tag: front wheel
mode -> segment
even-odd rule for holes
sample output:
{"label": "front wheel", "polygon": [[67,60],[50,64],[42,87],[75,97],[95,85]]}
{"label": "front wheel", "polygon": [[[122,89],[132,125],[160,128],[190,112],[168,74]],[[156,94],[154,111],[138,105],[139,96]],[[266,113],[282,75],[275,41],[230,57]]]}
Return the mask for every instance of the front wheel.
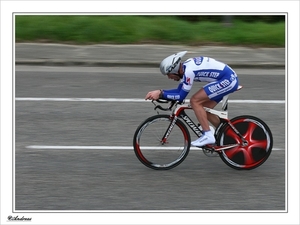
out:
{"label": "front wheel", "polygon": [[[258,118],[251,116],[242,116],[236,117],[231,120],[232,125],[235,127],[247,142],[247,145],[234,147],[230,149],[221,151],[220,156],[223,161],[232,168],[242,170],[240,169],[248,170],[253,169],[259,166],[265,162],[271,153],[273,144],[272,134],[269,128],[263,121]],[[218,133],[216,142],[219,146],[230,144],[242,143],[241,139],[233,130],[229,125],[225,125]]]}
{"label": "front wheel", "polygon": [[188,154],[190,149],[190,135],[186,127],[181,120],[177,120],[167,140],[164,139],[164,135],[165,135],[172,121],[169,115],[156,115],[149,118],[142,123],[137,129],[134,135],[133,142],[134,151],[138,159],[146,166],[153,169],[160,170],[167,170],[175,167],[182,163]]}

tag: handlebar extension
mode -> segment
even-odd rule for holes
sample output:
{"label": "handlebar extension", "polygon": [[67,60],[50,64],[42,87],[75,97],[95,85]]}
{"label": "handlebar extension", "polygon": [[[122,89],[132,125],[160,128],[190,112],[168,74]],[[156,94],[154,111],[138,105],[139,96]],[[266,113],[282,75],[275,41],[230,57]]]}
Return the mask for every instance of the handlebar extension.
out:
{"label": "handlebar extension", "polygon": [[[152,100],[152,103],[155,105],[154,110],[159,109],[163,111],[170,111],[176,103],[180,103],[178,101],[174,100],[156,99],[158,100]],[[172,102],[171,103],[169,106],[170,107],[164,108],[160,105],[156,105],[155,102],[155,101],[159,103],[165,104],[168,103]]]}

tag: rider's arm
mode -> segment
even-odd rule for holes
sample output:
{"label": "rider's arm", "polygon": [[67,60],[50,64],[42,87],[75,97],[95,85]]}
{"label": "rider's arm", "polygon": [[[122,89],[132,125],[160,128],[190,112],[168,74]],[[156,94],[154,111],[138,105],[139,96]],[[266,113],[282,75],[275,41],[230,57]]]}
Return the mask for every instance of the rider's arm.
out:
{"label": "rider's arm", "polygon": [[166,90],[162,90],[162,98],[165,99],[170,100],[174,100],[183,101],[185,99],[189,92],[183,89],[182,86],[183,88],[183,83],[180,83],[178,87],[177,88],[177,89]]}

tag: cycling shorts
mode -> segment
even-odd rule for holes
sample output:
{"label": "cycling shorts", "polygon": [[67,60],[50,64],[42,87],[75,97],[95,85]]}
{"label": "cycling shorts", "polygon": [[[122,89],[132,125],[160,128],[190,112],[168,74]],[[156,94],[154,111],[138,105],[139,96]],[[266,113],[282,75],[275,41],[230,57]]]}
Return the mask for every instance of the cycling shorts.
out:
{"label": "cycling shorts", "polygon": [[209,83],[202,88],[205,90],[205,91],[210,100],[212,100],[218,103],[223,99],[223,97],[237,90],[239,84],[237,75],[234,73],[229,74],[231,75],[227,75],[223,76],[221,80],[216,81]]}

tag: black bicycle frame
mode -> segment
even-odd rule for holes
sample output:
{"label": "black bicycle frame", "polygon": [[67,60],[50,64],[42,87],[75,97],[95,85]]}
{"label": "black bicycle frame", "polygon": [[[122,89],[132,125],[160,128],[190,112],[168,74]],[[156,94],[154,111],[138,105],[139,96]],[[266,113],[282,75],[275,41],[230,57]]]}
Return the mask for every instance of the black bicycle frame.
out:
{"label": "black bicycle frame", "polygon": [[[181,111],[179,115],[179,116],[188,126],[199,138],[202,134],[202,132],[199,128],[191,119],[184,111]],[[177,116],[173,117],[172,121],[168,127],[168,128],[165,133],[161,142],[164,144],[172,130],[178,118],[179,117],[175,117]]]}
{"label": "black bicycle frame", "polygon": [[199,129],[199,125],[196,125],[191,118],[184,112],[186,111],[182,111],[179,116],[180,116],[180,117],[188,126],[196,135],[196,136],[200,137],[202,135],[202,131]]}

